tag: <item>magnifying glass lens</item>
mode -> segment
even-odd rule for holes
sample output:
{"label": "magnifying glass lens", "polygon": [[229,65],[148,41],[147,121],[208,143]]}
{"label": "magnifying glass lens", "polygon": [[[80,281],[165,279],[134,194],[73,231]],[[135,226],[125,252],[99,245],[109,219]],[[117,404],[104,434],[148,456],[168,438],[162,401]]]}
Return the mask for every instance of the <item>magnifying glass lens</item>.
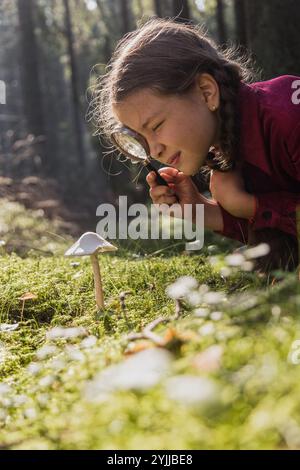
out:
{"label": "magnifying glass lens", "polygon": [[143,162],[143,165],[150,171],[154,171],[156,174],[157,184],[168,186],[168,184],[160,175],[158,171],[150,162],[150,152],[149,147],[147,141],[130,129],[125,127],[120,128],[115,130],[111,135],[111,139],[119,150],[123,153],[129,158],[130,158],[132,163],[139,163]]}
{"label": "magnifying glass lens", "polygon": [[147,154],[144,147],[142,145],[136,138],[131,135],[123,133],[116,133],[118,132],[114,133],[114,138],[116,142],[120,149],[121,150],[128,155],[133,157],[142,161],[147,159]]}

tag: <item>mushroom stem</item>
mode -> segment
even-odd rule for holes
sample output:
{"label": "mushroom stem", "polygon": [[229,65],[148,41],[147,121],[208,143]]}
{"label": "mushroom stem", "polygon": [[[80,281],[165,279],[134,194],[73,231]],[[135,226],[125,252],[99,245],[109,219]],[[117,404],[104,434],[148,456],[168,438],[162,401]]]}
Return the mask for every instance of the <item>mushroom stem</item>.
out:
{"label": "mushroom stem", "polygon": [[24,298],[22,301],[21,317],[20,321],[22,322],[23,321],[23,317],[25,302]]}
{"label": "mushroom stem", "polygon": [[102,285],[100,270],[98,259],[96,253],[95,253],[91,255],[90,256],[93,269],[94,279],[95,291],[95,295],[96,301],[98,308],[104,308],[104,301]]}

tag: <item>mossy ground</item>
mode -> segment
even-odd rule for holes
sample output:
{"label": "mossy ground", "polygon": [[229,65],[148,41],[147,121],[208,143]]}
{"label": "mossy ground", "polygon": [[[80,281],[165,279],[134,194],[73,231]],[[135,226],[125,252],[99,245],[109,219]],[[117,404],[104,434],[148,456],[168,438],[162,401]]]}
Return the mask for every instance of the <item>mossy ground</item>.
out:
{"label": "mossy ground", "polygon": [[[106,307],[105,312],[97,312],[94,300],[92,272],[89,260],[78,258],[79,265],[61,256],[63,243],[55,256],[28,256],[23,259],[15,254],[2,254],[0,269],[0,324],[18,324],[17,329],[0,331],[0,444],[2,448],[29,449],[199,449],[300,448],[300,371],[295,340],[300,339],[299,307],[300,303],[299,283],[295,274],[286,274],[281,281],[271,285],[264,279],[258,279],[254,273],[237,272],[224,279],[208,262],[205,249],[202,255],[172,254],[172,248],[164,251],[164,256],[136,257],[134,252],[123,249],[116,255],[104,254],[100,259],[104,284]],[[197,316],[188,302],[183,303],[179,318],[158,326],[154,331],[164,340],[164,348],[172,354],[172,367],[169,375],[183,378],[193,376],[204,378],[215,386],[216,394],[212,402],[190,402],[187,389],[187,400],[171,398],[166,390],[164,377],[155,385],[144,390],[120,388],[110,392],[106,398],[98,401],[87,399],[86,387],[97,374],[114,364],[124,363],[136,349],[155,346],[148,340],[133,341],[127,338],[129,333],[140,332],[150,322],[158,317],[174,316],[174,301],[167,296],[165,288],[179,277],[189,275],[214,292],[223,292],[226,299],[222,305],[209,306],[207,315]],[[90,344],[78,333],[77,337],[55,340],[46,335],[53,327],[84,327],[86,337],[92,337]],[[199,354],[218,344],[222,352],[218,365],[199,360]],[[20,318],[22,302],[17,298],[29,291],[37,295],[37,299],[26,301],[22,322]],[[119,296],[124,291],[126,309],[122,309]],[[222,311],[221,315],[212,315],[213,310]],[[45,345],[44,353],[36,354]]]}

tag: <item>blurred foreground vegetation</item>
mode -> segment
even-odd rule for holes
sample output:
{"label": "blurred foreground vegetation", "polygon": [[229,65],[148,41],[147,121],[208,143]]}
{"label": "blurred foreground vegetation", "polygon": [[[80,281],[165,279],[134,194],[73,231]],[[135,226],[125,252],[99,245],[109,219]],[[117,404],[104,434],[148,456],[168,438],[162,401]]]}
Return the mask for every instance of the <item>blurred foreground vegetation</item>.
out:
{"label": "blurred foreground vegetation", "polygon": [[[71,240],[65,238],[60,246],[51,247],[58,256],[6,254],[2,251],[0,273],[1,292],[0,297],[0,448],[25,449],[170,449],[266,448],[283,449],[300,447],[300,410],[299,405],[300,369],[298,354],[300,334],[299,309],[300,299],[299,284],[295,274],[277,274],[270,279],[258,278],[253,272],[244,272],[234,267],[224,276],[226,250],[209,246],[215,256],[222,251],[219,261],[212,266],[208,250],[202,254],[172,253],[172,248],[156,256],[144,256],[133,250],[121,249],[117,256],[108,254],[99,257],[104,283],[106,310],[97,313],[94,300],[92,272],[89,260],[63,258],[61,254]],[[31,212],[22,211],[22,227],[31,227],[31,244],[38,240],[37,222]],[[23,310],[20,296],[29,291],[38,297],[26,301]],[[154,320],[158,320],[151,332],[144,328]]]}

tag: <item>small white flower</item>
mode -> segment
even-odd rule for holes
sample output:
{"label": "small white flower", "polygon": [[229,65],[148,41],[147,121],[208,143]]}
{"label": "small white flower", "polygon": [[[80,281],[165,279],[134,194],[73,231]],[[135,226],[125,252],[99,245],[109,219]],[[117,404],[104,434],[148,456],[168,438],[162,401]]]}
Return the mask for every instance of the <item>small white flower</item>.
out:
{"label": "small white flower", "polygon": [[79,271],[72,276],[73,279],[77,279],[81,277],[83,273],[83,271]]}
{"label": "small white flower", "polygon": [[48,402],[50,398],[49,394],[45,393],[40,393],[42,394],[37,395],[37,401],[41,406],[45,406]]}
{"label": "small white flower", "polygon": [[203,326],[198,329],[200,330],[198,330],[201,336],[208,336],[214,334],[215,331],[215,327],[213,323],[210,322],[203,325]]}
{"label": "small white flower", "polygon": [[0,385],[0,396],[2,396],[6,395],[11,392],[11,387],[7,384],[3,382],[1,382]]}
{"label": "small white flower", "polygon": [[262,243],[252,248],[245,250],[244,254],[247,259],[252,259],[260,257],[267,255],[270,251],[270,246],[266,243]]}
{"label": "small white flower", "polygon": [[40,360],[42,360],[50,356],[53,356],[56,352],[57,354],[58,350],[56,346],[52,345],[43,345],[36,353],[36,357]]}
{"label": "small white flower", "polygon": [[37,416],[37,413],[35,409],[33,408],[29,408],[24,410],[24,416],[25,418],[34,420]]}
{"label": "small white flower", "polygon": [[81,327],[66,328],[60,327],[54,327],[48,332],[46,336],[48,340],[65,339],[71,339],[82,336],[86,336],[87,332],[85,328]]}
{"label": "small white flower", "polygon": [[2,408],[0,408],[0,423],[4,423],[6,420],[8,416],[8,414],[6,410]]}
{"label": "small white flower", "polygon": [[216,321],[218,321],[222,319],[223,315],[223,313],[219,311],[216,311],[212,312],[210,316],[211,320]]}
{"label": "small white flower", "polygon": [[179,278],[175,281],[175,282],[167,287],[166,291],[168,296],[174,299],[178,299],[183,297],[187,295],[191,290],[196,289],[198,285],[197,280],[190,276],[184,276]]}
{"label": "small white flower", "polygon": [[63,369],[66,365],[65,361],[59,358],[54,358],[49,362],[48,367],[49,367],[54,370],[59,371]]}
{"label": "small white flower", "polygon": [[210,312],[208,308],[198,308],[194,310],[194,315],[197,317],[204,318],[208,317],[208,316]]}
{"label": "small white flower", "polygon": [[249,261],[246,261],[242,263],[241,268],[244,271],[249,272],[253,270],[254,266],[253,262]]}
{"label": "small white flower", "polygon": [[39,373],[42,368],[41,364],[35,363],[37,362],[33,362],[29,364],[27,368],[28,373],[32,374],[30,375],[35,375]]}
{"label": "small white flower", "polygon": [[217,304],[223,301],[224,299],[224,294],[220,292],[207,292],[203,297],[203,302],[208,304],[210,305]]}
{"label": "small white flower", "polygon": [[272,315],[276,318],[278,318],[280,316],[281,312],[281,307],[277,305],[274,305],[271,310]]}
{"label": "small white flower", "polygon": [[299,449],[300,445],[300,428],[296,420],[290,418],[287,420],[285,420],[284,424],[279,425],[278,427],[281,434],[283,435],[288,447],[292,449]]}
{"label": "small white flower", "polygon": [[6,357],[7,353],[5,346],[1,343],[0,344],[0,364],[4,362]]}
{"label": "small white flower", "polygon": [[5,408],[11,408],[13,406],[13,402],[12,398],[7,397],[3,397],[1,401],[2,401],[2,406]]}
{"label": "small white flower", "polygon": [[26,395],[22,394],[21,394],[13,397],[13,404],[15,407],[20,406],[24,404],[28,401],[28,397]]}
{"label": "small white flower", "polygon": [[209,293],[209,286],[205,284],[202,284],[200,285],[198,290],[201,295],[202,293],[202,295],[207,293],[208,291]]}
{"label": "small white flower", "polygon": [[216,401],[218,394],[218,388],[212,380],[206,378],[189,375],[180,375],[167,379],[165,386],[167,394],[171,399],[175,400],[187,405],[208,405]]}
{"label": "small white flower", "polygon": [[225,257],[225,262],[226,262],[228,266],[237,267],[237,266],[241,266],[245,260],[244,256],[242,254],[238,253],[234,253]]}
{"label": "small white flower", "polygon": [[96,345],[97,341],[97,338],[95,336],[91,335],[83,339],[80,345],[83,348],[91,348]]}
{"label": "small white flower", "polygon": [[170,370],[172,360],[172,356],[169,352],[162,349],[153,348],[138,353],[121,363],[116,365],[111,366],[105,369],[92,380],[88,384],[85,391],[85,396],[87,400],[94,401],[102,401],[107,399],[110,393],[116,390],[139,390],[144,391],[156,385]]}
{"label": "small white flower", "polygon": [[208,261],[211,265],[212,266],[217,266],[219,264],[220,260],[219,256],[210,256],[209,258],[208,256]]}
{"label": "small white flower", "polygon": [[19,325],[18,323],[12,324],[7,324],[3,323],[1,324],[0,325],[0,331],[4,332],[8,332],[13,331],[17,329]]}
{"label": "small white flower", "polygon": [[49,375],[48,375],[41,378],[38,383],[41,388],[46,388],[52,385],[54,381],[55,380],[53,376]]}
{"label": "small white flower", "polygon": [[69,346],[66,350],[68,356],[70,360],[76,361],[83,362],[85,358],[84,354],[76,347]]}
{"label": "small white flower", "polygon": [[201,303],[202,299],[202,297],[200,293],[196,291],[192,291],[187,294],[187,299],[189,303],[193,306],[199,305]]}
{"label": "small white flower", "polygon": [[228,277],[232,274],[232,270],[229,267],[225,266],[220,269],[220,275],[226,278],[227,277]]}

